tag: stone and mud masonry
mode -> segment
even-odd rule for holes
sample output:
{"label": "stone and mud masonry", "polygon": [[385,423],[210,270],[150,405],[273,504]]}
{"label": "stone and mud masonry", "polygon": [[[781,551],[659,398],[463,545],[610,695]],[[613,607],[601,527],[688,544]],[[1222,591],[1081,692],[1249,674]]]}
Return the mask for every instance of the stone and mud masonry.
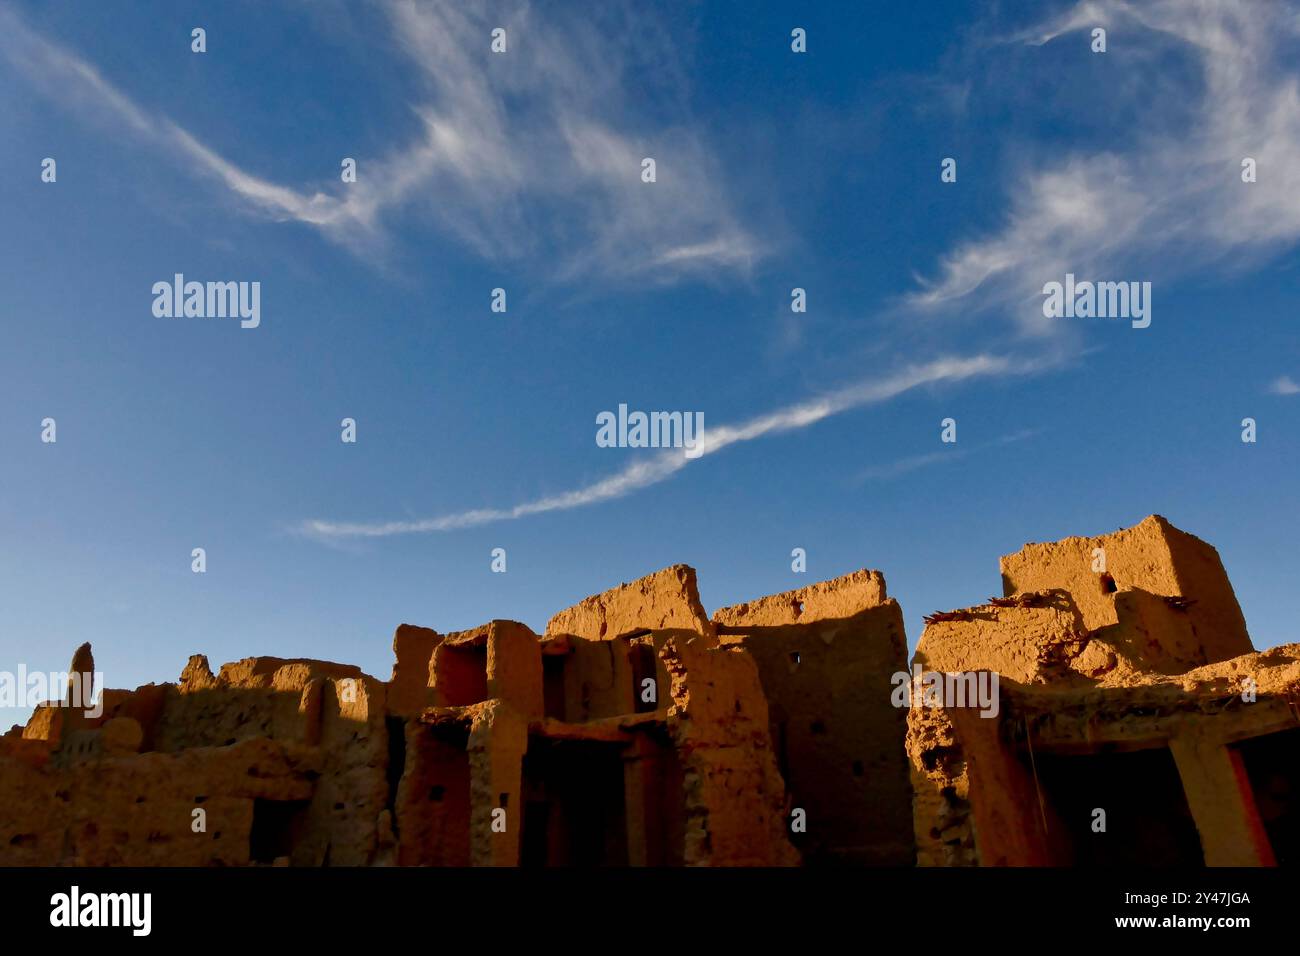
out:
{"label": "stone and mud masonry", "polygon": [[204,656],[191,657],[177,682],[103,690],[94,710],[77,706],[76,677],[95,673],[89,644],[76,650],[66,698],[44,704],[0,740],[0,866],[662,866],[1275,865],[1300,861],[1300,644],[1255,653],[1230,583],[1215,548],[1154,516],[1115,534],[1030,545],[1001,560],[1002,596],[983,605],[930,615],[910,663],[902,615],[880,572],[867,570],[706,614],[690,567],[677,565],[594,596],[553,616],[542,635],[505,619],[454,634],[403,624],[394,635],[395,664],[387,682],[340,663],[256,657],[212,669]]}

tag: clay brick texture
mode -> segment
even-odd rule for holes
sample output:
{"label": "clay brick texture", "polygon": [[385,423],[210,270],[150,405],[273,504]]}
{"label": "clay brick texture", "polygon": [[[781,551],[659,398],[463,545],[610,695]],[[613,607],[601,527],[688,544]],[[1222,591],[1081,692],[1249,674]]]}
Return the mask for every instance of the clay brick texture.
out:
{"label": "clay brick texture", "polygon": [[[1255,652],[1223,564],[1211,546],[1153,516],[1114,534],[1029,545],[1001,560],[1002,595],[980,606],[931,614],[910,662],[902,612],[880,572],[867,570],[706,613],[692,568],[680,564],[598,594],[554,615],[542,634],[505,619],[451,634],[403,623],[395,630],[393,674],[385,682],[346,664],[258,656],[213,669],[197,654],[174,682],[102,691],[102,713],[73,708],[74,687],[0,739],[0,866],[882,866],[1158,864],[1269,865],[1300,860],[1300,645]],[[69,673],[94,673],[93,649],[85,644],[75,652]]]}

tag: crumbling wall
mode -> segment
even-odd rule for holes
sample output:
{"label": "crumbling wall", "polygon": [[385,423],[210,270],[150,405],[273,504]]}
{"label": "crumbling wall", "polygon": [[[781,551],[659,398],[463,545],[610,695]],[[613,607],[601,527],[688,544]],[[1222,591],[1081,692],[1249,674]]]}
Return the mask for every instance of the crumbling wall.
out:
{"label": "crumbling wall", "polygon": [[[997,703],[916,700],[897,677],[907,672],[901,611],[878,572],[863,571],[704,615],[691,568],[675,566],[597,595],[553,617],[544,636],[509,620],[446,635],[407,624],[396,629],[392,678],[381,682],[346,664],[261,657],[225,664],[215,675],[202,655],[191,657],[177,682],[104,692],[99,716],[51,702],[0,739],[0,865],[583,865],[793,865],[808,862],[964,864],[1017,865],[1124,859],[1151,851],[1160,859],[1255,866],[1300,857],[1300,811],[1287,804],[1300,779],[1289,765],[1300,752],[1300,646],[1225,657],[1250,642],[1215,550],[1154,517],[1114,535],[1031,546],[1002,560],[1006,598],[929,617],[914,662],[922,672],[1000,678]],[[1085,819],[1094,785],[1140,841],[1093,843]],[[1135,771],[1158,790],[1161,807],[1126,800],[1124,778]],[[89,645],[81,646],[71,670],[94,670]],[[1096,546],[1106,550],[1106,572],[1091,570]]]}
{"label": "crumbling wall", "polygon": [[874,570],[862,569],[833,579],[715,610],[712,620],[715,625],[724,628],[747,628],[785,625],[848,618],[863,610],[881,605],[887,600],[887,590],[883,573]]}
{"label": "crumbling wall", "polygon": [[468,751],[468,725],[432,727],[417,719],[402,723],[406,737],[404,769],[396,793],[395,816],[399,842],[398,864],[406,866],[469,866],[471,862],[470,841],[470,765]]}
{"label": "crumbling wall", "polygon": [[295,865],[361,866],[377,862],[381,853],[391,852],[392,813],[388,803],[388,729],[385,723],[385,683],[365,675],[359,679],[325,679],[319,686],[321,775],[313,791],[308,812],[308,835],[295,855]]}
{"label": "crumbling wall", "polygon": [[528,746],[528,723],[520,713],[504,701],[492,700],[475,709],[467,744],[470,763],[471,806],[470,825],[471,864],[477,866],[517,866],[520,861],[520,841],[523,824],[522,761]]}
{"label": "crumbling wall", "polygon": [[[1056,542],[1027,544],[1018,552],[1000,559],[1005,597],[1024,592],[1060,589],[1071,594],[1089,630],[1118,623],[1113,597],[1116,592],[1136,588],[1164,597],[1178,597],[1195,601],[1187,607],[1188,620],[1200,646],[1204,648],[1204,662],[1224,660],[1253,650],[1240,607],[1217,551],[1207,543],[1176,528],[1161,516],[1151,515],[1133,527],[1096,537],[1071,537]],[[1104,553],[1104,571],[1093,570],[1098,548]]]}
{"label": "crumbling wall", "polygon": [[[1033,545],[1001,560],[1006,597],[976,608],[931,615],[918,647],[915,663],[929,672],[996,671],[1001,677],[1001,706],[997,719],[984,719],[967,708],[914,707],[909,714],[908,746],[914,782],[918,861],[924,864],[1066,864],[1079,861],[1205,862],[1211,865],[1261,865],[1274,858],[1238,746],[1300,725],[1300,668],[1289,655],[1254,655],[1232,590],[1214,548],[1154,517],[1112,535]],[[1136,773],[1161,807],[1142,802],[1125,781]],[[1269,824],[1283,834],[1284,813],[1270,806]],[[1094,549],[1104,549],[1105,571],[1093,571]],[[1112,813],[1110,836],[1098,811]]]}
{"label": "crumbling wall", "polygon": [[320,692],[324,682],[349,680],[359,684],[364,676],[358,667],[304,659],[288,660],[271,657],[254,657],[223,665],[218,675],[212,675],[206,658],[198,654],[190,659],[177,685],[167,685],[158,724],[157,749],[172,752],[192,747],[225,746],[244,740],[264,737],[281,741],[314,744],[320,739]]}
{"label": "crumbling wall", "polygon": [[887,596],[881,572],[862,570],[827,582],[714,612],[721,644],[743,649],[757,664],[770,716],[770,733],[793,806],[804,811],[806,830],[791,836],[806,862],[833,861],[873,865],[911,865],[915,855],[909,810],[910,790],[905,744],[906,712],[891,703],[891,676],[907,670],[907,650],[901,607]]}
{"label": "crumbling wall", "polygon": [[1030,732],[1015,725],[1007,703],[1014,695],[1036,689],[1048,692],[1091,687],[1097,679],[1132,680],[1141,672],[1133,647],[1111,643],[1118,635],[1114,627],[1090,631],[1071,593],[1057,589],[1022,593],[984,605],[929,616],[912,663],[923,674],[997,674],[1000,694],[997,714],[983,714],[980,708],[914,698],[907,716],[907,743],[914,794],[913,813],[920,865],[1047,865],[1056,858],[1050,809],[1044,805],[1032,771],[1032,742],[1022,744]]}
{"label": "crumbling wall", "polygon": [[989,604],[930,616],[917,647],[914,663],[929,671],[950,673],[985,670],[998,673],[1001,679],[1022,683],[1044,683],[1109,663],[1106,652],[1088,653],[1092,640],[1070,595],[1059,591],[1021,595],[1018,603],[1007,605]]}
{"label": "crumbling wall", "polygon": [[711,648],[703,642],[672,639],[665,644],[662,654],[672,682],[669,730],[681,756],[685,793],[685,832],[684,861],[687,865],[784,866],[797,864],[799,857],[788,839],[789,827],[783,782],[770,746],[767,708],[754,661],[744,652]]}
{"label": "crumbling wall", "polygon": [[193,748],[175,754],[155,753],[109,756],[62,769],[29,767],[20,761],[0,759],[4,770],[0,774],[0,861],[9,866],[164,866],[248,865],[256,801],[305,801],[312,792],[311,775],[319,770],[311,754],[264,739],[252,739],[229,747]]}
{"label": "crumbling wall", "polygon": [[593,640],[603,640],[626,636],[649,630],[684,629],[703,635],[712,635],[712,625],[700,602],[694,569],[686,565],[675,565],[655,573],[587,598],[576,605],[554,615],[547,624],[546,635],[567,634]]}
{"label": "crumbling wall", "polygon": [[551,657],[553,665],[559,668],[558,680],[562,686],[563,708],[560,719],[575,723],[635,712],[628,642],[624,639],[592,641],[566,635],[565,653]]}
{"label": "crumbling wall", "polygon": [[[84,859],[91,865],[231,865],[274,861],[256,856],[270,846],[275,858],[301,865],[361,865],[376,862],[387,799],[384,685],[351,666],[318,661],[253,658],[225,665],[215,677],[202,655],[190,659],[178,684],[147,685],[134,692],[105,690],[102,716],[70,722],[71,708],[39,708],[34,723],[45,753],[12,754],[42,778],[23,772],[3,775],[19,785],[52,787],[63,813],[18,823],[17,843],[60,848],[52,861]],[[202,808],[206,831],[191,831],[191,810]],[[24,817],[31,811],[0,796],[0,805],[17,806]],[[96,787],[108,795],[101,806],[93,801]],[[198,842],[190,832],[211,834]]]}
{"label": "crumbling wall", "polygon": [[[931,616],[912,660],[922,677],[920,685],[908,687],[907,745],[914,798],[912,804],[919,866],[1046,865],[1050,858],[1037,790],[1009,742],[1013,734],[1004,709],[1006,694],[1016,687],[1084,680],[1083,673],[1099,667],[1114,667],[1114,652],[1091,640],[1069,595],[1059,591],[1024,595],[1015,603],[986,605]],[[950,699],[932,703],[926,696],[926,675],[998,675],[997,713],[988,713],[968,700],[958,707]]]}
{"label": "crumbling wall", "polygon": [[435,649],[442,640],[442,635],[431,629],[403,623],[396,629],[393,640],[394,664],[387,691],[388,709],[390,713],[409,718],[417,717],[425,708],[433,705],[431,677],[431,660]]}

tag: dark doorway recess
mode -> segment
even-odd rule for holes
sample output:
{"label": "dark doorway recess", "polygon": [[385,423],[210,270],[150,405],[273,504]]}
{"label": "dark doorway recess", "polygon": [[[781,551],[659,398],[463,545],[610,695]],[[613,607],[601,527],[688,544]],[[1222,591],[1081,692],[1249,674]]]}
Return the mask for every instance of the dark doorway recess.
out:
{"label": "dark doorway recess", "polygon": [[556,741],[535,737],[531,739],[523,763],[524,799],[521,862],[524,866],[626,866],[627,856],[623,763],[623,748],[616,744],[582,741]]}
{"label": "dark doorway recess", "polygon": [[1254,803],[1278,864],[1282,866],[1300,864],[1300,727],[1245,740],[1235,745],[1254,796]]}
{"label": "dark doorway recess", "polygon": [[[1146,749],[1088,754],[1036,754],[1034,762],[1048,817],[1048,837],[1054,864],[1070,866],[1151,866],[1204,865],[1198,832],[1189,808],[1174,758],[1167,746]],[[1105,812],[1105,832],[1094,830],[1097,809]]]}

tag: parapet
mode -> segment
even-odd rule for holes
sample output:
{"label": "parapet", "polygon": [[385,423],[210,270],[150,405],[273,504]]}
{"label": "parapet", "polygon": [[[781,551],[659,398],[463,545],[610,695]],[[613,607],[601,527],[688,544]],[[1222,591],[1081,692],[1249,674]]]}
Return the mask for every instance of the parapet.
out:
{"label": "parapet", "polygon": [[684,630],[712,636],[712,625],[700,602],[694,569],[680,563],[585,599],[578,604],[554,615],[548,623],[545,631],[546,635],[569,634],[592,640],[605,640],[649,630]]}
{"label": "parapet", "polygon": [[[1042,683],[1061,678],[1076,670],[1075,665],[1084,654],[1090,640],[1081,615],[1068,592],[1030,592],[1011,599],[950,612],[937,613],[928,617],[914,660],[927,670],[946,672],[993,671],[1006,679],[1024,683]],[[1080,666],[1087,668],[1086,656]]]}
{"label": "parapet", "polygon": [[714,612],[713,621],[719,629],[782,625],[850,617],[865,609],[881,605],[887,598],[885,581],[882,572],[864,569],[823,582],[765,597],[753,601],[719,609]]}
{"label": "parapet", "polygon": [[1028,543],[1018,552],[1000,558],[1004,596],[1057,589],[1070,593],[1089,630],[1119,623],[1114,598],[1119,591],[1140,589],[1156,596],[1188,599],[1186,611],[1192,637],[1204,650],[1204,663],[1231,658],[1253,650],[1239,604],[1216,549],[1204,541],[1178,529],[1161,516],[1151,515],[1133,527],[1094,537],[1073,537],[1050,543]]}

